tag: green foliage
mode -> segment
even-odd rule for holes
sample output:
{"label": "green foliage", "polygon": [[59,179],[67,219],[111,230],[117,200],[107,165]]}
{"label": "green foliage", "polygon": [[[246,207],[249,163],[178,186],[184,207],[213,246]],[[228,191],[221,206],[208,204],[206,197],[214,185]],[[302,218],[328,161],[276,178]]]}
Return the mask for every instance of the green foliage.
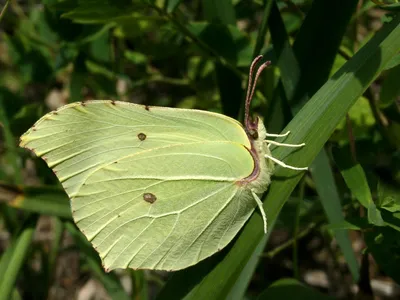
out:
{"label": "green foliage", "polygon": [[[333,281],[324,286],[336,295],[351,296],[352,284],[357,284],[361,295],[368,293],[371,279],[400,283],[399,243],[400,219],[400,116],[399,112],[400,22],[398,1],[364,1],[360,7],[355,0],[248,1],[108,0],[37,0],[33,1],[6,1],[6,6],[1,7],[0,30],[0,230],[2,238],[0,245],[0,298],[11,299],[61,297],[57,293],[63,284],[70,291],[80,290],[82,282],[92,277],[102,288],[95,292],[108,294],[112,299],[141,298],[178,299],[197,299],[290,298],[321,299],[308,280],[311,266],[317,266]],[[262,116],[269,132],[293,131],[285,143],[306,142],[306,147],[297,151],[271,147],[273,155],[289,164],[298,166],[309,165],[311,170],[302,178],[295,172],[278,168],[263,200],[269,223],[269,234],[264,236],[261,215],[256,212],[233,241],[223,251],[192,267],[164,276],[157,273],[128,270],[105,273],[97,254],[71,220],[69,200],[53,174],[42,161],[17,146],[19,136],[45,113],[67,103],[89,99],[111,99],[151,105],[201,109],[223,113],[240,120],[249,64],[259,53],[273,63],[261,78],[253,105],[254,112]],[[367,271],[369,261],[361,258],[360,250],[375,259],[374,279]],[[326,257],[335,263],[317,261],[318,255]],[[311,250],[312,240],[323,246]],[[353,244],[365,245],[364,249],[354,249]],[[75,276],[59,278],[66,272]],[[282,279],[288,275],[297,279]]]}
{"label": "green foliage", "polygon": [[261,300],[264,299],[280,299],[285,298],[283,299],[314,300],[320,299],[325,300],[334,299],[334,298],[324,295],[320,293],[305,286],[296,280],[288,278],[289,279],[282,279],[275,282],[262,293],[257,299]]}

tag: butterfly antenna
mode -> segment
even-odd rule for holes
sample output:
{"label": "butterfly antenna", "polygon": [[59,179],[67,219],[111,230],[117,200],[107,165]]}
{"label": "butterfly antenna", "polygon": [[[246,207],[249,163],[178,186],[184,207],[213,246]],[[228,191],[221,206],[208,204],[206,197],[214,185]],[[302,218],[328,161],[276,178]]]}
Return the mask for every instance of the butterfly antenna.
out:
{"label": "butterfly antenna", "polygon": [[265,212],[263,208],[263,206],[262,202],[255,192],[252,189],[251,191],[252,195],[258,206],[262,216],[264,224],[264,232],[266,235],[267,231],[267,218]]}
{"label": "butterfly antenna", "polygon": [[[261,65],[260,66],[257,71],[256,75],[255,76],[254,82],[252,86],[250,97],[250,102],[253,97],[256,87],[257,82],[259,77],[264,69],[268,67],[271,63],[270,61],[267,61]],[[249,101],[249,105],[250,107],[250,103]]]}
{"label": "butterfly antenna", "polygon": [[251,102],[254,92],[255,86],[257,82],[259,76],[262,70],[269,65],[271,65],[269,61],[261,65],[257,71],[254,82],[253,80],[253,76],[256,66],[257,63],[261,60],[263,56],[259,54],[253,61],[250,67],[247,91],[245,105],[245,122],[246,128],[250,128],[250,123],[249,119],[250,111],[250,106]]}

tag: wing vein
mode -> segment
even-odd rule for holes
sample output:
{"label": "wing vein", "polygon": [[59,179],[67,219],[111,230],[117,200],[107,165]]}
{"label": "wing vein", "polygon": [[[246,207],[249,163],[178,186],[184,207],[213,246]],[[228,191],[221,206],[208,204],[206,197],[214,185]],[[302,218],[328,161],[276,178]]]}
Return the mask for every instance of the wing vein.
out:
{"label": "wing vein", "polygon": [[217,217],[227,206],[231,200],[235,195],[237,191],[236,189],[231,196],[227,199],[222,207],[218,210],[214,216],[206,225],[200,232],[186,248],[187,249],[183,250],[181,255],[175,260],[174,265],[185,253],[198,239],[204,232],[213,222]]}

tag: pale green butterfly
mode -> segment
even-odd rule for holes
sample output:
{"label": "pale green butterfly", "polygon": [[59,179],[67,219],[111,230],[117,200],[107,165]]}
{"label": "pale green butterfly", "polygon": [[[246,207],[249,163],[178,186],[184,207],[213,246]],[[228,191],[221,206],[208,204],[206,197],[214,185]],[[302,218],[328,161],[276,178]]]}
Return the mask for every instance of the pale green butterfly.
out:
{"label": "pale green butterfly", "polygon": [[252,79],[256,64],[260,60],[260,56],[253,61],[250,70],[246,102],[244,127],[234,119],[220,114],[197,110],[160,107],[151,107],[116,101],[91,101],[69,104],[44,116],[21,137],[21,146],[29,149],[44,159],[57,176],[71,200],[73,218],[78,227],[99,253],[106,271],[118,268],[176,270],[188,267],[212,255],[226,246],[239,231],[258,205],[264,222],[264,231],[267,232],[267,221],[259,195],[267,190],[275,163],[287,168],[298,170],[308,169],[289,166],[271,156],[269,145],[300,147],[304,145],[283,144],[264,138],[288,136],[289,132],[282,135],[268,134],[262,122],[258,117],[253,122],[248,115],[258,76],[270,63],[263,63],[258,70],[252,85]]}

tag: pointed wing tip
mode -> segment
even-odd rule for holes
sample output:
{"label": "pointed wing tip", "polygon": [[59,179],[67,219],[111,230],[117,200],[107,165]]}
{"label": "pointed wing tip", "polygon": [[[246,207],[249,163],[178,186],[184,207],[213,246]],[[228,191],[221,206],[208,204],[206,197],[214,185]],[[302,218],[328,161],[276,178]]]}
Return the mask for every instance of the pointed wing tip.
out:
{"label": "pointed wing tip", "polygon": [[19,140],[19,147],[24,148],[32,152],[37,156],[40,156],[36,149],[32,148],[29,146],[30,142],[34,140],[35,139],[31,136],[30,136],[32,132],[32,128],[30,128],[27,132],[22,135]]}
{"label": "pointed wing tip", "polygon": [[19,142],[19,147],[24,148],[33,152],[36,154],[35,150],[32,148],[31,148],[28,146],[29,142],[33,140],[29,135],[31,133],[31,129],[30,129],[20,137]]}
{"label": "pointed wing tip", "polygon": [[25,147],[27,142],[25,138],[25,135],[22,135],[19,140],[19,147],[23,148],[27,148]]}
{"label": "pointed wing tip", "polygon": [[25,148],[29,150],[33,150],[27,147],[26,147],[28,143],[35,139],[36,138],[32,136],[33,133],[37,131],[42,122],[50,120],[55,120],[54,116],[58,115],[58,111],[53,111],[48,113],[43,116],[24,133],[20,136],[19,141],[19,147]]}

